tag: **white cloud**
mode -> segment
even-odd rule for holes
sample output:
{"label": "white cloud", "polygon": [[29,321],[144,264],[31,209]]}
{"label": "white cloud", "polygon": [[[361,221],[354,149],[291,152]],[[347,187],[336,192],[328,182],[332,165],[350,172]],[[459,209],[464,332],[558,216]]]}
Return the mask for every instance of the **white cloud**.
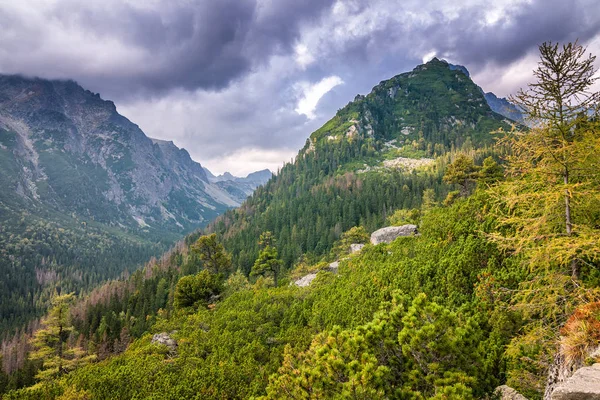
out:
{"label": "white cloud", "polygon": [[289,149],[285,148],[273,150],[267,150],[259,148],[243,148],[235,151],[235,152],[224,157],[218,157],[211,159],[205,160],[202,164],[214,174],[221,174],[225,172],[229,172],[236,176],[242,177],[252,172],[267,168],[275,173],[287,162],[291,161],[297,153],[297,149]]}
{"label": "white cloud", "polygon": [[298,64],[302,69],[306,69],[306,67],[315,62],[315,58],[310,52],[307,46],[303,44],[299,44],[295,46],[295,59]]}
{"label": "white cloud", "polygon": [[316,118],[315,111],[319,101],[322,97],[335,87],[344,83],[342,79],[338,76],[334,75],[322,79],[322,80],[312,85],[305,82],[300,83],[299,85],[302,89],[302,96],[299,101],[295,110],[298,114],[304,115],[310,119]]}
{"label": "white cloud", "polygon": [[429,61],[434,57],[436,56],[436,52],[434,51],[433,51],[426,53],[422,58],[422,62],[425,63]]}

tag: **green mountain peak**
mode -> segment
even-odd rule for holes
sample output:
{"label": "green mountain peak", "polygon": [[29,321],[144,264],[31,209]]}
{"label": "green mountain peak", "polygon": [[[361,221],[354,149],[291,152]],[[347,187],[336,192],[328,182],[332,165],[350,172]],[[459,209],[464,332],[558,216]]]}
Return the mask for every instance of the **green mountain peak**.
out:
{"label": "green mountain peak", "polygon": [[470,78],[464,67],[454,66],[443,60],[433,58],[430,62],[417,66],[411,71],[400,74],[379,83],[366,96],[358,95],[354,100],[337,112],[334,118],[312,134],[308,146],[313,147],[323,142],[343,139],[352,141],[358,138],[389,141],[396,140],[399,145],[416,140],[423,140],[428,144],[438,146],[438,153],[453,146],[460,147],[465,141],[470,140],[477,145],[491,142],[490,131],[503,127],[508,128],[509,121],[504,117],[492,111],[487,102],[482,91]]}

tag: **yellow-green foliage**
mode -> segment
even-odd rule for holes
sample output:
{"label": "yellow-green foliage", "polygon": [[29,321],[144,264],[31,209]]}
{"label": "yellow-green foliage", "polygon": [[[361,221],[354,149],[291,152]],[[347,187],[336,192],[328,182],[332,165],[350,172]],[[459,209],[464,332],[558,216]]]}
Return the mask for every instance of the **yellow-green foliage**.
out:
{"label": "yellow-green foliage", "polygon": [[[354,388],[377,397],[381,390],[420,393],[427,398],[442,398],[444,392],[450,398],[464,398],[489,392],[500,382],[495,374],[507,335],[493,341],[485,339],[491,331],[483,316],[459,307],[477,300],[473,288],[483,271],[496,271],[502,283],[502,257],[479,231],[489,224],[477,198],[458,202],[451,209],[433,209],[422,220],[422,236],[401,239],[388,246],[368,246],[359,254],[340,264],[338,276],[322,272],[308,290],[293,286],[240,288],[218,303],[213,310],[199,309],[191,314],[175,313],[167,320],[158,320],[153,332],[170,331],[179,344],[174,358],[165,348],[150,344],[150,334],[133,343],[124,354],[79,369],[59,382],[58,394],[71,386],[100,399],[149,398],[173,399],[242,398],[266,395],[269,378],[281,368],[283,360],[299,360],[331,341],[339,342],[348,361],[360,353],[359,365],[334,363],[331,368],[342,368],[354,383],[341,382],[328,388],[326,392],[341,395]],[[383,320],[397,314],[385,335],[392,351],[382,358],[375,340]],[[393,357],[400,357],[404,369],[398,370]],[[433,376],[420,386],[418,376]],[[396,290],[404,292],[403,300],[394,299]],[[429,342],[438,342],[441,347],[423,348]],[[424,364],[417,364],[416,359],[429,360]],[[446,336],[438,337],[436,332],[446,332]],[[394,300],[397,306],[390,308],[389,302]],[[428,297],[419,296],[423,291]]]}

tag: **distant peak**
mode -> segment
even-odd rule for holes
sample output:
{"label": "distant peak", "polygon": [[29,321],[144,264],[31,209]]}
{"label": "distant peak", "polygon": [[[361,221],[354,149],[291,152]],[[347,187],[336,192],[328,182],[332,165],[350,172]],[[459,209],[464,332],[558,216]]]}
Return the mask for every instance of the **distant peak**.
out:
{"label": "distant peak", "polygon": [[470,74],[466,67],[465,67],[461,65],[456,65],[448,63],[450,70],[457,70],[463,73],[468,77],[470,77]]}
{"label": "distant peak", "polygon": [[173,145],[174,147],[174,143],[173,141],[161,140],[162,139],[149,138],[152,142],[153,144],[164,145]]}
{"label": "distant peak", "polygon": [[446,60],[440,59],[436,57],[433,57],[433,58],[423,64],[417,66],[416,68],[423,67],[421,66],[434,65],[439,64],[448,65],[448,63]]}

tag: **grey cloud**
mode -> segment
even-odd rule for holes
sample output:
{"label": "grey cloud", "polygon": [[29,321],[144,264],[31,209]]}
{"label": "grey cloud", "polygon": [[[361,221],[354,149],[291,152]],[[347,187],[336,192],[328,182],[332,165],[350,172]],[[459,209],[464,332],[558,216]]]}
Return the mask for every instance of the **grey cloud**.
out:
{"label": "grey cloud", "polygon": [[483,20],[482,10],[473,9],[461,14],[460,18],[449,23],[438,30],[433,27],[430,31],[439,49],[475,66],[494,62],[500,65],[506,65],[522,57],[545,41],[557,41],[564,42],[579,39],[585,43],[600,32],[600,13],[594,11],[598,4],[594,1],[584,0],[567,2],[556,0],[538,0],[508,12],[492,25],[482,25],[478,22]]}
{"label": "grey cloud", "polygon": [[[2,72],[18,72],[47,77],[70,77],[94,88],[102,88],[113,96],[121,97],[140,92],[146,95],[165,92],[174,88],[219,90],[223,88],[269,60],[272,55],[290,52],[303,24],[316,21],[323,11],[331,6],[333,0],[285,1],[235,0],[200,0],[192,1],[178,0],[159,3],[158,7],[134,6],[126,2],[85,2],[65,0],[48,10],[43,16],[65,30],[72,29],[97,41],[115,41],[131,49],[131,53],[144,53],[143,59],[122,59],[112,63],[112,70],[96,71],[86,65],[86,61],[93,65],[93,60],[82,60],[84,65],[74,65],[67,60],[49,65],[58,49],[42,49],[50,56],[46,65],[40,65],[43,60],[30,54],[31,48],[44,46],[45,35],[53,34],[38,26],[30,26],[33,22],[14,12],[9,4],[0,5],[0,13],[6,16],[0,20],[0,29],[19,31],[19,36],[0,37],[11,49],[11,61],[0,62]],[[71,52],[76,53],[80,50],[74,48]],[[53,25],[46,29],[55,29]]]}
{"label": "grey cloud", "polygon": [[[503,6],[502,1],[468,0],[450,3],[444,0],[200,0],[167,0],[132,6],[132,0],[104,0],[100,1],[56,0],[55,6],[23,13],[16,4],[0,1],[0,72],[18,72],[49,77],[74,78],[86,87],[116,101],[118,109],[137,123],[151,136],[174,140],[199,161],[214,160],[251,148],[272,150],[301,148],[308,136],[358,93],[365,94],[380,81],[413,68],[425,54],[435,51],[437,55],[464,65],[487,83],[500,82],[497,77],[536,52],[536,46],[545,40],[590,42],[600,31],[600,14],[594,0],[560,1],[556,0],[510,1]],[[294,111],[301,93],[295,92],[298,82],[314,83],[333,74],[341,77],[346,84],[336,87],[319,101],[315,120],[308,120]],[[294,60],[294,45],[305,44],[316,62],[300,67]],[[483,24],[488,8],[498,5],[503,8],[493,24]],[[82,46],[70,49],[60,43]],[[69,41],[70,36],[76,36],[80,41]]]}
{"label": "grey cloud", "polygon": [[[402,60],[420,58],[424,53],[434,50],[440,55],[450,57],[468,66],[475,67],[485,64],[507,65],[521,58],[544,41],[573,41],[577,39],[586,42],[600,33],[600,14],[597,10],[597,2],[593,0],[576,0],[567,2],[560,0],[535,0],[529,3],[524,3],[506,9],[497,21],[491,24],[485,24],[485,14],[487,10],[484,2],[457,7],[458,15],[451,15],[409,2],[401,3],[380,1],[368,2],[370,6],[360,11],[366,13],[386,10],[388,13],[379,13],[377,26],[364,35],[352,36],[341,46],[337,42],[335,47],[329,47],[325,44],[327,50],[354,62],[371,63],[378,57],[390,60]],[[428,17],[424,20],[406,18],[407,13],[419,12],[419,7],[422,14]]]}

